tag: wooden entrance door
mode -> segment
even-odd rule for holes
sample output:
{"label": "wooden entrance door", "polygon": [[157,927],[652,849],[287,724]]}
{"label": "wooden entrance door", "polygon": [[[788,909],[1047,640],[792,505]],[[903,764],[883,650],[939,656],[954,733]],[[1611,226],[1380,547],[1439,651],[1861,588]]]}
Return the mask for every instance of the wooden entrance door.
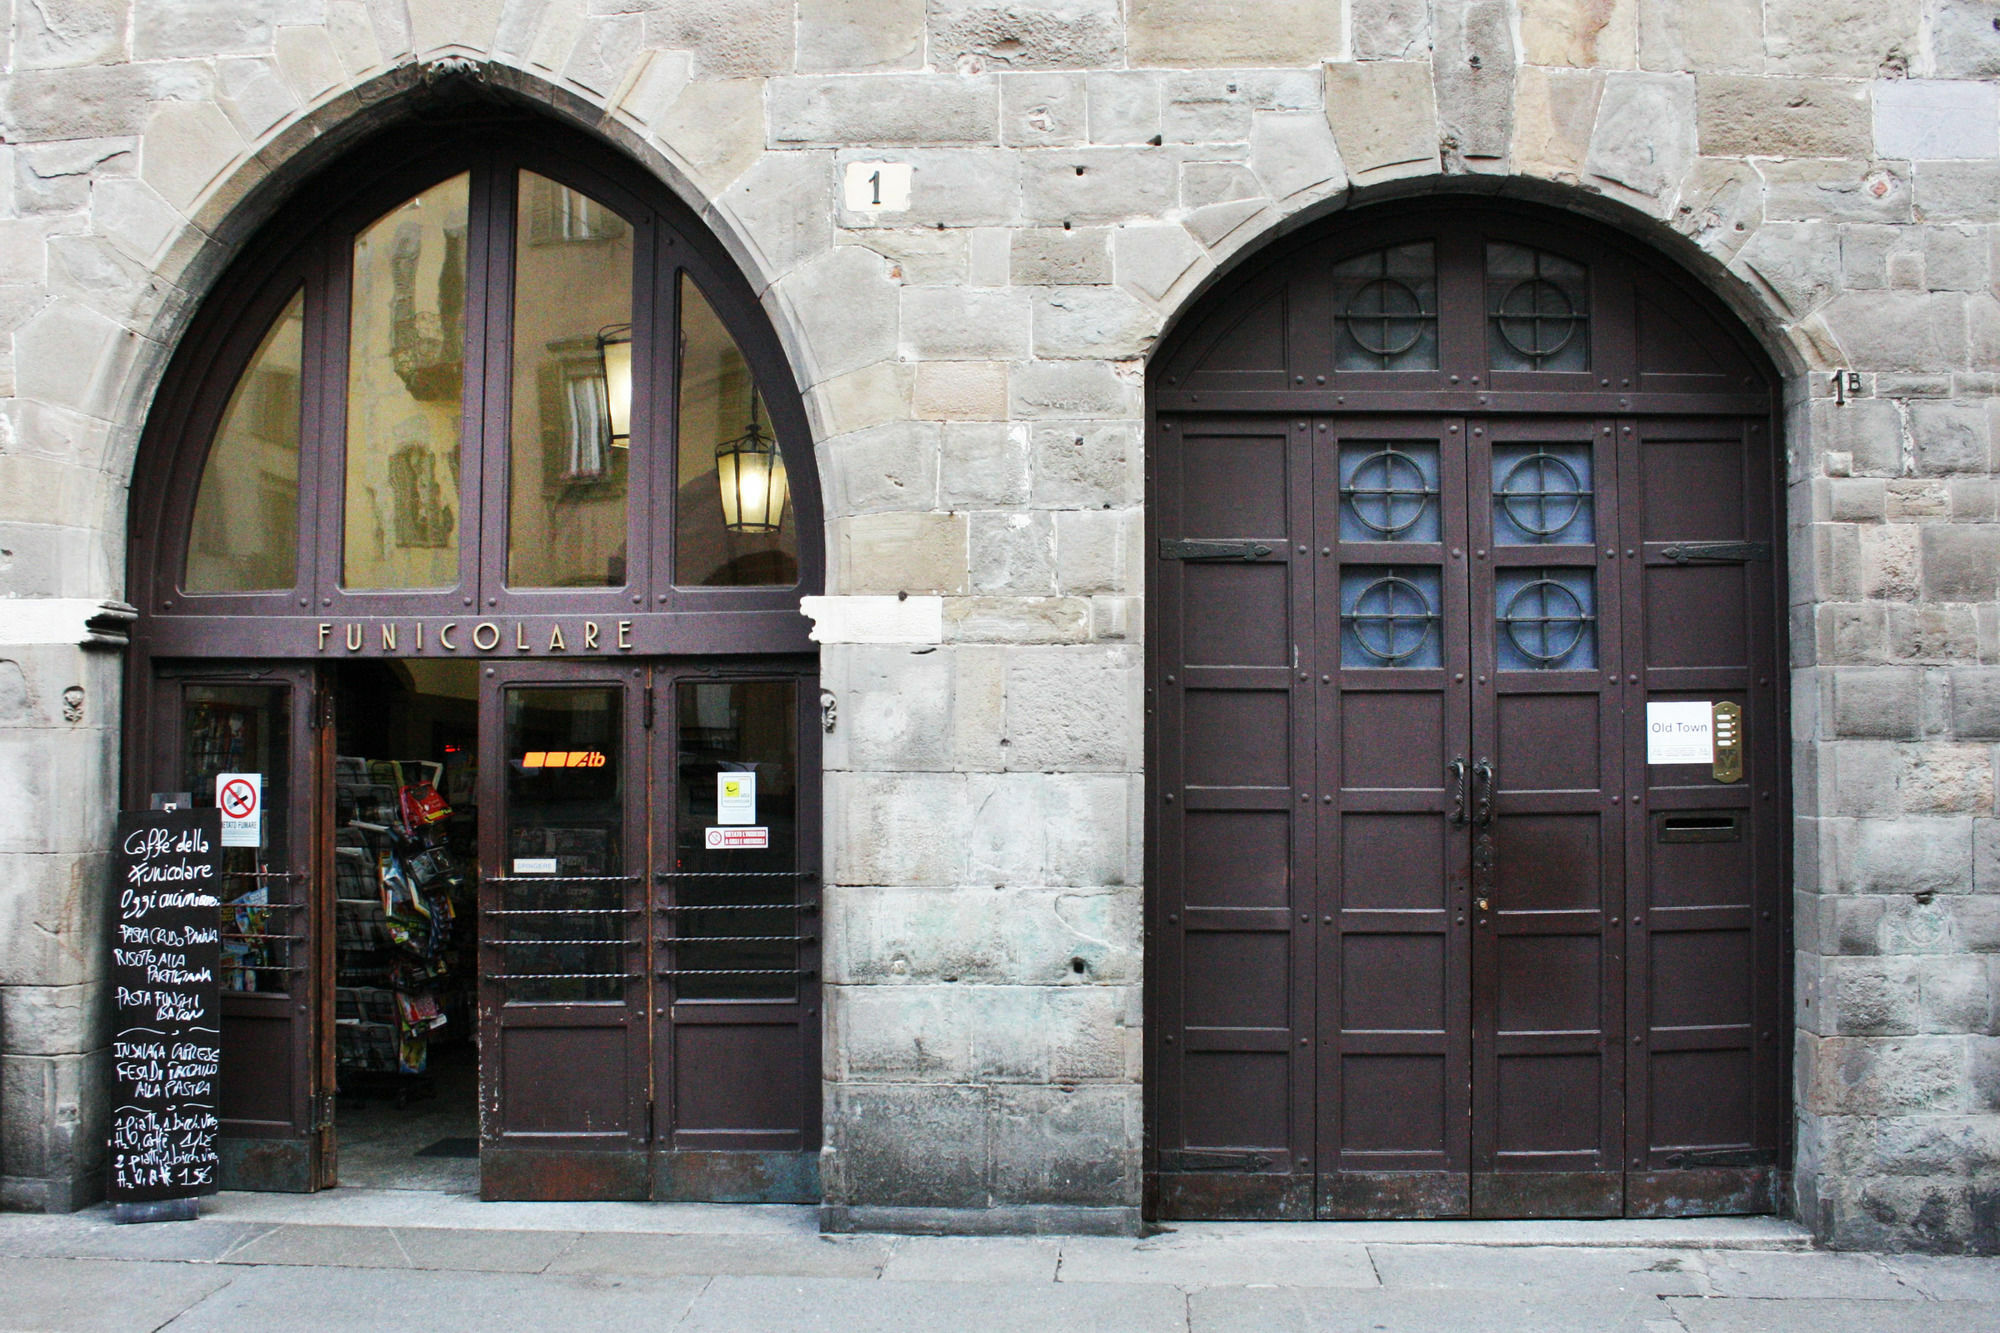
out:
{"label": "wooden entrance door", "polygon": [[[1785,1142],[1785,786],[1775,493],[1767,378],[1721,316],[1624,249],[1565,225],[1433,204],[1276,255],[1165,350],[1151,385],[1149,639],[1148,1199],[1167,1217],[1587,1216],[1770,1210]],[[1649,707],[1677,703],[1740,710],[1741,766],[1648,762]]]}

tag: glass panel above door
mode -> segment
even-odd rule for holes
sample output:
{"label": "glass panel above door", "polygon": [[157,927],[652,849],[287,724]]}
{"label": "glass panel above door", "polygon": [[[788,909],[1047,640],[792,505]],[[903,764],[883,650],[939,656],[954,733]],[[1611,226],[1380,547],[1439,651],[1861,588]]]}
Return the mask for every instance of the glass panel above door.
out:
{"label": "glass panel above door", "polygon": [[1494,445],[1492,469],[1495,543],[1501,545],[1530,544],[1588,544],[1594,540],[1591,448],[1584,444]]}
{"label": "glass panel above door", "polygon": [[788,477],[771,422],[746,358],[698,286],[683,273],[680,284],[680,343],[675,582],[682,586],[789,585],[798,579],[797,521],[790,511]]}
{"label": "glass panel above door", "polygon": [[1386,248],[1341,261],[1333,266],[1336,311],[1335,364],[1339,370],[1435,370],[1439,364],[1437,325],[1437,277],[1434,245],[1425,242]]}
{"label": "glass panel above door", "polygon": [[516,235],[508,527],[508,585],[515,587],[618,587],[626,584],[632,335],[633,227],[616,212],[581,192],[530,172],[520,173]]}
{"label": "glass panel above door", "polygon": [[1587,267],[1560,256],[1517,244],[1489,243],[1486,247],[1489,358],[1494,371],[1585,371],[1589,369],[1589,287]]}
{"label": "glass panel above door", "polygon": [[469,176],[461,173],[396,206],[360,233],[354,244],[348,368],[344,504],[343,586],[349,590],[434,589],[456,585],[459,576],[461,433],[464,364]]}
{"label": "glass panel above door", "polygon": [[272,326],[234,388],[203,467],[189,538],[183,588],[189,593],[230,593],[290,589],[297,580],[300,420],[302,364],[303,295],[295,294]]}

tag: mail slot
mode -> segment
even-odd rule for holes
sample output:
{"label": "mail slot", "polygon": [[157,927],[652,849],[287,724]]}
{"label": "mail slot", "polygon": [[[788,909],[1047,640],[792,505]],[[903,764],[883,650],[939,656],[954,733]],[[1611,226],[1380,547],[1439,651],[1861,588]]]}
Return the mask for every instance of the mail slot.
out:
{"label": "mail slot", "polygon": [[1704,812],[1661,816],[1657,828],[1657,840],[1662,843],[1736,842],[1742,840],[1742,812]]}

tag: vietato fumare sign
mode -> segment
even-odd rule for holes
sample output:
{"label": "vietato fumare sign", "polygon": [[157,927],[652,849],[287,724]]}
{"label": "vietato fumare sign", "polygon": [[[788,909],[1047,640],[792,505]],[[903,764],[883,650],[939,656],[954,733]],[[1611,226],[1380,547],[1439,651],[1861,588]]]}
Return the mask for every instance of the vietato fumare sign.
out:
{"label": "vietato fumare sign", "polygon": [[220,963],[221,814],[216,809],[126,812],[118,820],[114,859],[116,885],[110,977],[115,1008],[112,1054],[114,1088],[110,1148],[109,1198],[116,1205],[191,1198],[217,1190],[220,1039],[218,970]]}

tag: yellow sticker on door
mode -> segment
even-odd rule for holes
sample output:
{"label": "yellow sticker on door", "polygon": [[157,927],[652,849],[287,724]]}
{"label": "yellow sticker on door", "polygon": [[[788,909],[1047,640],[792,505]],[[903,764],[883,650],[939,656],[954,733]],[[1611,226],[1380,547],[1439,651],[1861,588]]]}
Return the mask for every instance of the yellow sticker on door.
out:
{"label": "yellow sticker on door", "polygon": [[726,770],[717,774],[717,824],[728,826],[754,825],[756,821],[756,774],[752,771],[733,771]]}

